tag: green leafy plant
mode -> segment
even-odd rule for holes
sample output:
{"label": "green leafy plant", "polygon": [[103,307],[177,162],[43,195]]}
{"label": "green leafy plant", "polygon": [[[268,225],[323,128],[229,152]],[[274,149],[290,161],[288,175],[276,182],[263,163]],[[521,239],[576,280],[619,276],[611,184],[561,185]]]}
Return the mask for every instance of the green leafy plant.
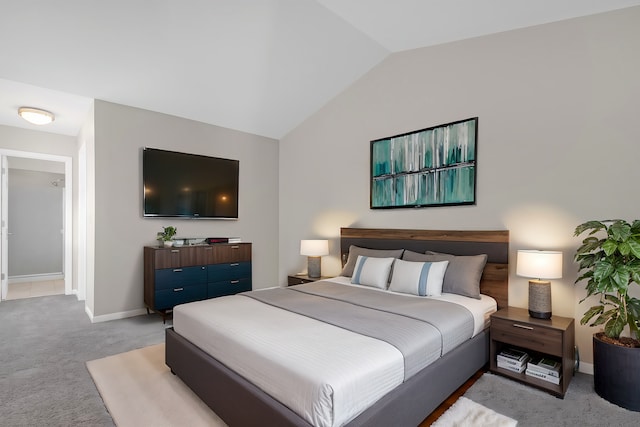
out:
{"label": "green leafy plant", "polygon": [[172,238],[177,232],[177,228],[176,228],[172,226],[167,226],[169,227],[163,227],[163,231],[158,233],[158,240],[166,241],[170,241]]}
{"label": "green leafy plant", "polygon": [[574,236],[589,232],[576,252],[575,259],[579,264],[579,276],[575,283],[586,280],[587,297],[579,302],[582,302],[592,295],[600,296],[600,303],[588,309],[579,323],[594,326],[604,325],[604,332],[607,337],[618,340],[625,326],[629,327],[632,338],[637,339],[640,325],[640,300],[629,295],[630,288],[640,285],[640,220],[636,220],[631,223],[618,219],[614,220],[590,221],[580,225],[575,229]]}

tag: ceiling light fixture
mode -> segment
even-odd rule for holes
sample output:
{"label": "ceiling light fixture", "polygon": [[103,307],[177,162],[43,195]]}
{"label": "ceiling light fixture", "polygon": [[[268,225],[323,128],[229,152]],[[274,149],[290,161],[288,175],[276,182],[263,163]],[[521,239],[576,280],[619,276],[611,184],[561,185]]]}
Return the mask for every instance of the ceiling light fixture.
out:
{"label": "ceiling light fixture", "polygon": [[32,124],[41,125],[47,124],[53,122],[55,118],[54,114],[45,110],[29,107],[20,107],[18,110],[18,114],[24,119]]}

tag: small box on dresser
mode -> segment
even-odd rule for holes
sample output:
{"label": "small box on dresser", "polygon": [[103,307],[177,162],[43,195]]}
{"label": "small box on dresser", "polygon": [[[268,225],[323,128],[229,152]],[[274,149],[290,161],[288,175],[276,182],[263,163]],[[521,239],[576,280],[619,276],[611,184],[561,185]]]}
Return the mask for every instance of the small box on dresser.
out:
{"label": "small box on dresser", "polygon": [[[574,319],[554,315],[551,319],[538,319],[530,317],[527,309],[508,307],[498,311],[491,316],[490,337],[490,368],[491,372],[505,376],[546,391],[559,397],[564,397],[572,377],[575,364],[574,356],[575,342]],[[505,348],[516,348],[531,355],[551,356],[561,361],[560,377],[556,385],[554,380],[543,379],[532,375],[527,375],[524,371],[520,373],[497,366],[497,356]]]}

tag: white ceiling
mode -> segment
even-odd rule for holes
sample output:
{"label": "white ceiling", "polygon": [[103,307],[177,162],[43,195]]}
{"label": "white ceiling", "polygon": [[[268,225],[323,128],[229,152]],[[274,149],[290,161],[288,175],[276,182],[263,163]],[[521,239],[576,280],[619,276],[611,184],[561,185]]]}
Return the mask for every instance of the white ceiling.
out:
{"label": "white ceiling", "polygon": [[[278,139],[282,137],[391,53],[617,9],[640,5],[640,0],[182,0],[67,0],[60,2],[45,0],[14,1],[0,0],[0,124],[76,136],[94,98],[151,110]],[[38,107],[54,112],[57,118],[53,124],[43,127],[27,124],[16,115],[18,106]]]}

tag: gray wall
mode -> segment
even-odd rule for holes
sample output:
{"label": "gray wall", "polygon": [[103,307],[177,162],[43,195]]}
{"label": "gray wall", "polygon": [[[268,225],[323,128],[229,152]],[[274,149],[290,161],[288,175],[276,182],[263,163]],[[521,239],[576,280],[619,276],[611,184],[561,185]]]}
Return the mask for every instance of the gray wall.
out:
{"label": "gray wall", "polygon": [[63,194],[64,186],[63,182],[56,186],[52,183],[63,179],[65,174],[10,168],[8,174],[8,245],[8,271],[9,279],[19,276],[27,276],[49,274],[59,274],[63,272]]}
{"label": "gray wall", "polygon": [[[253,269],[254,289],[277,285],[278,240],[278,141],[271,139],[140,109],[99,101],[94,105],[95,147],[95,207],[94,218],[87,221],[95,223],[95,271],[91,305],[95,316],[132,311],[143,307],[143,246],[156,245],[155,236],[165,226],[172,225],[178,228],[178,236],[234,236],[253,243]],[[142,184],[141,153],[144,146],[239,160],[240,175],[239,220],[198,220],[142,218]]]}
{"label": "gray wall", "polygon": [[[331,239],[331,255],[323,258],[323,274],[337,274],[340,270],[337,242],[340,226],[443,229],[509,229],[511,234],[510,304],[527,307],[527,279],[515,277],[515,254],[517,249],[552,249],[564,251],[564,279],[553,280],[553,313],[579,319],[590,304],[577,304],[584,295],[583,286],[574,286],[578,266],[571,260],[579,242],[573,235],[574,227],[587,219],[639,218],[640,208],[636,195],[640,172],[636,164],[640,154],[637,120],[640,91],[640,7],[393,54],[282,140],[280,146],[280,277],[304,269],[304,258],[299,255],[299,239],[324,237]],[[479,116],[477,198],[476,206],[415,209],[369,210],[369,141],[474,116]],[[585,361],[591,362],[591,328],[577,326],[577,341]]]}
{"label": "gray wall", "polygon": [[76,145],[76,139],[73,137],[40,131],[36,131],[13,127],[0,125],[0,148],[4,149],[47,154],[67,156],[75,158],[77,150]]}

